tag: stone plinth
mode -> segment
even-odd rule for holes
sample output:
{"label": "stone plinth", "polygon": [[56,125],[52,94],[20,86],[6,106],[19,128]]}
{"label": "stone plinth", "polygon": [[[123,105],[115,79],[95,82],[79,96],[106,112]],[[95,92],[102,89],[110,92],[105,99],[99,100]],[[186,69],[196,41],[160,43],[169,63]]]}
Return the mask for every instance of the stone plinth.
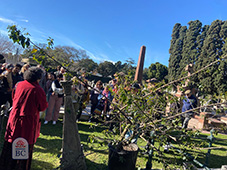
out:
{"label": "stone plinth", "polygon": [[215,127],[219,127],[220,128],[226,126],[226,123],[223,122],[219,120],[212,118],[208,118],[208,123]]}
{"label": "stone plinth", "polygon": [[226,123],[227,126],[227,116],[222,116],[221,119],[222,122]]}
{"label": "stone plinth", "polygon": [[195,129],[202,130],[204,125],[203,123],[198,120],[200,119],[192,118],[191,118],[188,124],[188,128],[193,129]]}
{"label": "stone plinth", "polygon": [[191,119],[190,120],[188,126],[188,128],[196,129],[201,130],[205,128],[208,128],[208,119],[211,115],[212,117],[212,114],[207,112],[201,112],[200,115],[195,115],[195,117]]}

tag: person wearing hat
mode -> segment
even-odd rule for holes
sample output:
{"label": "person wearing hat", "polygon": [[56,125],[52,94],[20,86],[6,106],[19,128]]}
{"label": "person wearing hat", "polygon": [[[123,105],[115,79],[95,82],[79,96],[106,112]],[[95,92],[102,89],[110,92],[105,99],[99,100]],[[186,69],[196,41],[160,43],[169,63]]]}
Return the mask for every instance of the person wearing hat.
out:
{"label": "person wearing hat", "polygon": [[134,83],[131,85],[131,89],[134,91],[132,92],[136,94],[140,88],[140,85],[138,83]]}
{"label": "person wearing hat", "polygon": [[184,92],[185,96],[183,100],[182,112],[186,112],[183,116],[184,118],[182,126],[182,128],[186,128],[188,127],[188,123],[191,118],[192,116],[193,118],[194,112],[192,111],[188,111],[191,110],[197,107],[197,101],[196,97],[192,94],[191,90],[187,90]]}

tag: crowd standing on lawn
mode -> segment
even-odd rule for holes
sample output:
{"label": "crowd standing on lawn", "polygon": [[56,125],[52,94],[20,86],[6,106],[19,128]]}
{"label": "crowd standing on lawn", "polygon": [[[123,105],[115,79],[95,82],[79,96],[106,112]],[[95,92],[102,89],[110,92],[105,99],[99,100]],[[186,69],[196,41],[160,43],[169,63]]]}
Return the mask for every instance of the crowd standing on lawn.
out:
{"label": "crowd standing on lawn", "polygon": [[[79,86],[73,87],[74,92],[81,97],[81,101],[79,110],[77,114],[77,119],[79,119],[82,113],[82,110],[86,108],[86,104],[90,102],[91,104],[90,120],[91,122],[96,115],[100,116],[104,114],[109,115],[107,114],[112,108],[110,105],[112,101],[117,102],[118,91],[118,87],[119,83],[125,83],[125,89],[130,88],[134,88],[132,84],[131,86],[124,82],[119,82],[119,77],[115,76],[109,83],[104,86],[102,81],[98,80],[92,90],[88,88],[88,82],[83,75],[83,82],[80,82]],[[52,120],[54,125],[57,122],[60,108],[64,103],[64,99],[63,97],[64,93],[62,88],[59,82],[62,80],[66,80],[65,76],[66,74],[65,68],[58,65],[55,72],[47,72],[45,68],[41,65],[37,65],[36,67],[41,69],[43,72],[39,85],[40,85],[46,94],[49,105],[45,113],[45,124]],[[18,64],[13,65],[9,63],[5,63],[1,65],[0,74],[0,93],[2,97],[0,97],[0,105],[5,104],[7,101],[11,107],[12,105],[12,93],[17,83],[24,80],[23,76],[26,71],[31,65],[27,64],[22,65]],[[195,108],[196,99],[193,95],[189,95],[185,94],[185,98],[188,96],[187,100],[183,100],[182,113],[189,109]],[[187,112],[184,116],[182,119],[183,128],[187,128],[188,122],[193,115],[191,112]],[[195,101],[189,100],[191,98]],[[44,114],[43,112],[39,115]],[[123,74],[119,76],[124,76]]]}
{"label": "crowd standing on lawn", "polygon": [[[44,125],[49,123],[51,120],[53,125],[57,124],[60,108],[60,107],[64,105],[64,91],[61,85],[60,81],[65,80],[65,74],[66,72],[64,67],[58,66],[56,72],[47,72],[45,68],[41,65],[31,67],[28,63],[23,65],[17,64],[13,65],[8,63],[3,63],[0,68],[0,105],[6,104],[8,102],[12,110],[9,115],[9,120],[6,129],[4,147],[2,151],[2,155],[0,161],[0,165],[5,166],[6,169],[13,166],[18,167],[25,167],[29,170],[31,163],[33,146],[39,134],[40,128],[40,113],[46,110]],[[123,83],[126,91],[132,90],[135,96],[143,87],[136,83],[131,85],[126,82],[120,82],[118,77],[116,75],[109,83],[105,84],[100,80],[97,81],[92,89],[89,89],[87,80],[84,75],[79,83],[79,84],[72,86],[73,91],[80,99],[80,106],[77,115],[78,120],[82,114],[82,110],[86,108],[86,104],[91,103],[90,121],[97,121],[97,117],[108,119],[113,108],[110,103],[113,101],[118,104],[118,84]],[[12,141],[18,137],[23,137],[28,141],[30,150],[29,151],[29,159],[25,161],[16,161],[11,159]],[[182,112],[186,112],[184,116],[184,121],[182,118],[182,127],[187,129],[188,122],[193,115],[193,112],[188,112],[186,111],[196,107],[197,99],[192,95],[190,90],[185,92],[185,98],[183,101]],[[12,161],[11,165],[5,162],[8,159]],[[112,128],[113,124],[110,124],[110,129]],[[35,132],[31,130],[35,128]]]}

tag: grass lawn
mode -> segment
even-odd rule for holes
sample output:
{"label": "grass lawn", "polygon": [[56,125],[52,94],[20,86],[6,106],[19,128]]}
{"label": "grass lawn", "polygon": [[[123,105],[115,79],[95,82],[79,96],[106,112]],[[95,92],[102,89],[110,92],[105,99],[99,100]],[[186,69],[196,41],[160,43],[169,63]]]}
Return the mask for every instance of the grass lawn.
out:
{"label": "grass lawn", "polygon": [[[60,161],[59,157],[62,144],[62,124],[59,120],[55,126],[50,123],[44,126],[42,120],[41,132],[40,136],[37,141],[34,148],[32,166],[32,170],[50,170],[55,169],[60,166]],[[101,137],[103,134],[100,133],[106,128],[103,126],[96,126],[95,130],[89,127],[94,123],[83,122],[79,121],[78,124],[81,141],[83,145],[84,149],[84,154],[86,158],[86,163],[89,170],[103,170],[107,169],[108,159],[108,146],[101,146],[97,143],[93,144],[87,143],[88,136],[92,134],[96,134]],[[209,167],[216,168],[220,168],[222,164],[227,164],[227,149],[220,149],[216,150],[212,150],[211,155],[209,161]],[[139,138],[138,143],[141,150],[139,151],[137,160],[136,167],[145,168],[147,160],[147,155],[143,153],[146,143]],[[220,146],[227,147],[227,135],[220,135],[214,136],[219,140],[216,140],[213,146]],[[197,152],[198,154],[197,160],[204,164],[205,161],[205,155],[207,152],[207,150],[191,150],[188,152]],[[154,168],[162,168],[162,164],[158,162],[158,158],[154,155],[152,163]],[[171,154],[167,154],[166,160],[170,160],[175,157],[177,161],[175,162],[181,162],[178,155]],[[2,149],[4,138],[3,140],[4,131],[1,134],[0,146],[0,150]],[[204,138],[210,134],[200,134]],[[197,139],[199,143],[202,141]]]}

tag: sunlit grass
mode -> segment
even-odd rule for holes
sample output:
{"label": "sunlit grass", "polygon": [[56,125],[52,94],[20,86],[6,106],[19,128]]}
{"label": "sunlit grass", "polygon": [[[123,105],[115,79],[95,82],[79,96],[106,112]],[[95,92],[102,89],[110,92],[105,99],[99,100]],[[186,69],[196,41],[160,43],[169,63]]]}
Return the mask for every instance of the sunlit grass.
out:
{"label": "sunlit grass", "polygon": [[[50,170],[58,168],[60,165],[60,159],[62,144],[62,128],[63,124],[61,122],[57,122],[57,124],[53,125],[50,123],[46,125],[42,124],[41,129],[41,133],[34,147],[32,166],[32,170]],[[78,122],[79,131],[81,140],[81,144],[83,144],[84,154],[86,158],[86,163],[89,170],[103,170],[107,169],[108,163],[108,146],[104,145],[102,146],[98,143],[94,143],[92,144],[88,142],[89,135],[95,135],[101,137],[105,137],[101,132],[108,127],[92,124],[94,123],[82,122]],[[216,150],[212,150],[209,160],[209,167],[215,168],[219,168],[227,162],[227,149],[218,149]],[[138,145],[140,146],[140,150],[137,158],[136,167],[145,168],[148,156],[147,154],[143,154],[146,143],[142,139],[138,139]],[[217,140],[214,142],[213,146],[220,146],[227,147],[227,135],[223,135],[219,134],[218,136],[215,136]],[[187,149],[191,153],[195,152],[198,155],[197,160],[201,162],[201,163],[205,163],[205,155],[207,152],[207,150],[193,150]],[[181,163],[182,161],[180,155],[169,153],[165,155],[167,160],[177,160],[173,163]],[[158,155],[154,152],[152,164],[154,169],[157,168],[162,168],[162,164],[158,160]],[[4,132],[2,132],[1,135],[0,145],[3,146],[3,138]],[[200,137],[205,138],[210,134],[201,134]],[[198,142],[205,141],[200,139],[194,139]],[[207,146],[203,147],[209,147],[207,142]],[[174,165],[169,165],[172,167]],[[90,127],[93,126],[93,128]],[[157,144],[154,145],[157,146]]]}

